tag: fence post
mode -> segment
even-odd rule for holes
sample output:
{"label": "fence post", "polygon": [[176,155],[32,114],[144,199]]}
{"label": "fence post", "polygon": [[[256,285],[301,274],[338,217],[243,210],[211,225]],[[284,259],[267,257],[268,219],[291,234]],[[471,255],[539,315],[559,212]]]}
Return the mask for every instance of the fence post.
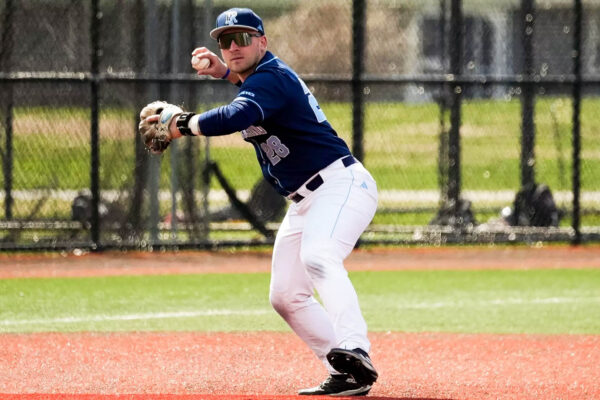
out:
{"label": "fence post", "polygon": [[357,159],[363,161],[364,157],[364,148],[363,144],[364,136],[364,105],[363,82],[362,77],[364,70],[364,34],[366,22],[365,0],[353,0],[352,21],[352,41],[353,45],[352,52],[352,119],[353,123],[352,132],[352,152]]}
{"label": "fence post", "polygon": [[573,136],[572,140],[573,152],[573,171],[572,184],[573,196],[572,227],[575,233],[572,244],[581,244],[580,217],[580,178],[580,173],[581,139],[580,135],[581,87],[581,53],[582,31],[582,4],[581,0],[574,0],[574,19],[573,64],[573,71],[575,79],[573,87]]}
{"label": "fence post", "polygon": [[[449,90],[447,84],[439,85],[439,92],[437,100],[439,111],[439,120],[440,126],[438,150],[438,185],[440,190],[441,198],[440,204],[447,201],[448,189],[448,131],[446,124],[449,100],[448,98]],[[440,23],[439,24],[440,68],[439,73],[444,75],[448,73],[447,66],[447,45],[449,41],[447,37],[447,15],[448,13],[447,0],[439,0]]]}
{"label": "fence post", "polygon": [[[156,155],[150,155],[148,162],[148,167],[149,214],[150,247],[154,245],[158,242],[159,236],[159,199],[160,169],[161,157]],[[159,7],[166,7],[162,3],[158,6],[156,0],[148,0],[146,3],[145,47],[147,54],[154,54],[156,45],[159,41],[158,23]],[[159,73],[159,59],[156,57],[147,57],[147,72],[151,74],[155,74]],[[148,85],[148,98],[153,100],[160,99],[159,83],[152,83]]]}
{"label": "fence post", "polygon": [[[5,208],[5,219],[10,220],[13,216],[12,208],[13,202],[12,191],[13,179],[13,86],[12,82],[8,81],[3,84],[6,86],[6,91],[3,90],[4,101],[0,102],[0,124],[4,125],[5,141],[5,153],[2,154],[4,182],[5,198],[4,204]],[[12,0],[6,0],[3,18],[3,27],[0,45],[0,71],[5,72],[10,72],[11,68],[11,58],[13,43],[13,36],[12,21],[14,4]]]}
{"label": "fence post", "polygon": [[[461,184],[460,167],[460,157],[461,159],[460,144],[461,108],[462,92],[462,85],[454,83],[452,87],[450,111],[449,151],[449,155],[448,197],[451,203],[454,207],[454,217],[458,220],[460,212],[460,190]],[[456,78],[461,76],[462,72],[462,54],[463,48],[462,43],[463,39],[462,30],[463,26],[462,5],[462,0],[452,0],[451,5],[450,52],[450,64],[451,74]]]}
{"label": "fence post", "polygon": [[[207,136],[204,141],[204,156],[202,164],[201,180],[202,188],[202,196],[203,202],[202,207],[203,211],[202,228],[202,239],[206,240],[209,236],[210,232],[210,226],[209,222],[210,218],[209,204],[210,182],[211,170],[210,166],[212,162],[210,155],[210,140]],[[202,28],[202,38],[203,40],[208,37],[213,23],[213,5],[212,0],[204,0],[204,12]]]}
{"label": "fence post", "polygon": [[[173,0],[171,7],[171,33],[169,50],[171,63],[170,68],[170,72],[174,74],[179,72],[179,67],[180,43],[181,39],[180,30],[180,4],[179,0]],[[178,174],[177,167],[179,156],[179,151],[177,141],[171,143],[170,171],[171,185],[171,217],[170,221],[171,229],[171,240],[177,239],[177,204],[178,180]],[[178,87],[176,83],[172,82],[170,84],[169,102],[173,104],[181,104],[181,99],[177,99],[178,95]]]}
{"label": "fence post", "polygon": [[92,212],[91,219],[91,232],[92,248],[96,250],[100,249],[100,230],[99,207],[100,200],[99,185],[99,170],[100,166],[99,151],[99,84],[98,79],[100,55],[99,39],[100,23],[102,16],[99,7],[98,0],[91,0],[91,24],[90,28],[91,48],[91,73],[92,75],[91,84],[91,178]]}
{"label": "fence post", "polygon": [[[447,82],[445,88],[452,92],[444,95],[449,99],[443,98],[442,123],[447,105],[447,100],[450,111],[450,126],[446,143],[443,130],[440,136],[440,147],[441,151],[447,150],[447,165],[440,161],[439,173],[447,173],[447,180],[438,180],[446,185],[441,188],[442,195],[440,209],[430,223],[434,225],[447,225],[458,228],[474,224],[475,220],[471,208],[471,203],[460,198],[461,184],[461,160],[460,135],[462,98],[463,86],[458,82],[462,76],[463,26],[462,0],[451,0],[451,6],[449,41],[449,54],[450,62],[449,71],[453,79]],[[442,14],[445,21],[445,2],[440,3]]]}
{"label": "fence post", "polygon": [[[521,188],[532,187],[535,183],[535,165],[534,146],[535,140],[534,111],[534,103],[535,99],[533,83],[527,82],[523,84],[521,108],[522,113],[521,156],[520,164],[521,174]],[[533,44],[534,22],[534,9],[533,0],[521,0],[522,24],[522,30],[524,70],[524,77],[530,79],[534,73]]]}
{"label": "fence post", "polygon": [[[134,142],[135,163],[133,168],[134,174],[134,182],[129,205],[128,218],[125,231],[127,234],[128,238],[136,238],[140,240],[144,228],[142,223],[143,219],[142,215],[144,200],[144,192],[147,182],[147,167],[149,158],[149,154],[146,150],[138,134],[139,113],[145,103],[144,102],[145,89],[146,85],[141,81],[134,82],[133,98],[134,110],[132,118],[133,122],[132,127]],[[134,38],[144,38],[145,16],[144,0],[135,0],[131,9],[133,20],[131,24],[131,32]],[[142,73],[146,60],[146,55],[143,40],[134,40],[132,49],[133,67],[135,73]]]}

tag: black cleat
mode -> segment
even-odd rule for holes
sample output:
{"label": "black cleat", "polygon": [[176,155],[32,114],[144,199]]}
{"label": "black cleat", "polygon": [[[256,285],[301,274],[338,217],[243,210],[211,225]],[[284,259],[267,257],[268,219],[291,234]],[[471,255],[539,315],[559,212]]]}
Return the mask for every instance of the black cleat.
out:
{"label": "black cleat", "polygon": [[327,355],[327,359],[333,368],[337,371],[343,374],[348,374],[355,378],[356,382],[362,385],[370,386],[377,380],[378,374],[373,365],[368,354],[361,349],[348,350],[339,348],[333,348]]}
{"label": "black cleat", "polygon": [[359,384],[353,377],[346,374],[342,374],[340,375],[331,375],[322,383],[316,387],[307,389],[303,389],[298,392],[299,395],[318,395],[341,396],[362,396],[367,395],[371,388],[371,385]]}

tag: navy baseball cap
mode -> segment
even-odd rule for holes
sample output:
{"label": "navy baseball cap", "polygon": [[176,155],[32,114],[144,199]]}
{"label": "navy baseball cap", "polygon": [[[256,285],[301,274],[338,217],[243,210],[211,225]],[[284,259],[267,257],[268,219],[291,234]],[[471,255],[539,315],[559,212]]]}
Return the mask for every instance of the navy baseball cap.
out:
{"label": "navy baseball cap", "polygon": [[260,17],[250,9],[246,8],[232,8],[226,11],[225,11],[218,16],[216,22],[216,28],[211,31],[210,34],[211,38],[218,40],[219,35],[225,30],[232,28],[246,28],[251,29],[264,35],[263,23]]}

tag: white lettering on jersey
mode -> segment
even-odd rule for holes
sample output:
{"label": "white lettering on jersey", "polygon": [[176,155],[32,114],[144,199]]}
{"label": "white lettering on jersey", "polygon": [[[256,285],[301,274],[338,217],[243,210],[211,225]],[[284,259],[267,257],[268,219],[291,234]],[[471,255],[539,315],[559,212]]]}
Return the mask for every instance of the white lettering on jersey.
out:
{"label": "white lettering on jersey", "polygon": [[255,126],[250,126],[250,127],[246,129],[241,131],[242,135],[244,139],[251,137],[253,137],[267,134],[267,132],[264,128]]}

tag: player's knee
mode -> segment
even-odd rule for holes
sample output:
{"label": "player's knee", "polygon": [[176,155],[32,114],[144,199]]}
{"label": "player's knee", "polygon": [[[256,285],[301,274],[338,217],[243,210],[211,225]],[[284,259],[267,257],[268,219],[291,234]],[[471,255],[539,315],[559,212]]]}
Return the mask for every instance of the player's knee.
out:
{"label": "player's knee", "polygon": [[289,300],[289,296],[284,292],[271,292],[269,300],[272,306],[277,313],[283,316],[289,312],[288,310],[290,301]]}
{"label": "player's knee", "polygon": [[303,307],[309,299],[308,296],[302,294],[285,292],[271,292],[269,298],[272,306],[276,312],[282,316],[284,316],[298,309]]}

